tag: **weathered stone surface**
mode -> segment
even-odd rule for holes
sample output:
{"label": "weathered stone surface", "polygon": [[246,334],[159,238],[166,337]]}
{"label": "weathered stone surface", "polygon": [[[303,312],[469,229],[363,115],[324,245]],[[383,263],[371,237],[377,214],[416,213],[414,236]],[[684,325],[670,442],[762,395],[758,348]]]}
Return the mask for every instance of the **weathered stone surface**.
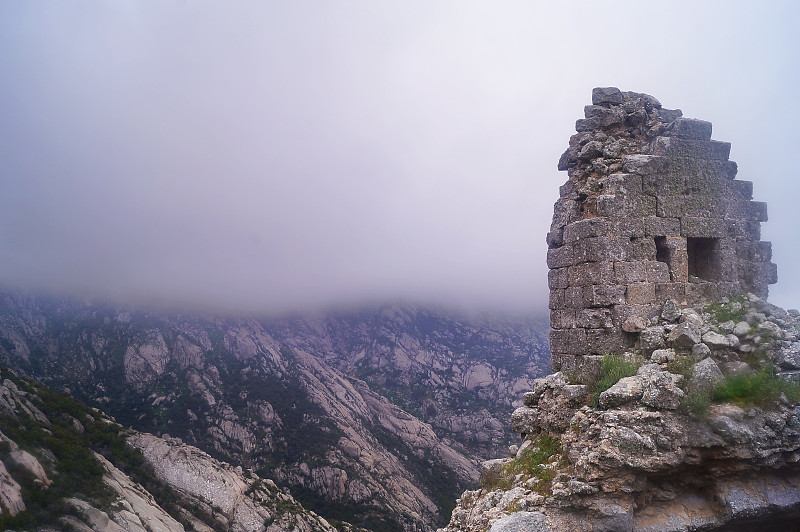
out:
{"label": "weathered stone surface", "polygon": [[692,375],[689,380],[688,387],[689,391],[695,393],[706,393],[711,391],[715,386],[723,381],[724,377],[718,366],[711,357],[702,360],[694,366]]}
{"label": "weathered stone surface", "polygon": [[650,359],[654,364],[663,364],[669,362],[674,361],[677,357],[675,350],[671,348],[667,349],[659,349],[652,352]]}
{"label": "weathered stone surface", "polygon": [[782,368],[795,370],[796,369],[800,369],[800,342],[795,341],[784,347],[780,350],[776,358],[776,361]]}
{"label": "weathered stone surface", "polygon": [[691,355],[694,361],[698,362],[702,360],[711,355],[711,350],[706,344],[702,343],[698,343],[693,345],[691,349]]}
{"label": "weathered stone surface", "polygon": [[701,332],[699,328],[690,322],[686,321],[677,325],[667,336],[667,341],[676,348],[691,349],[693,346],[701,341]]}
{"label": "weathered stone surface", "polygon": [[708,331],[702,335],[702,342],[707,345],[711,348],[728,347],[732,347],[732,342],[730,338],[725,335],[712,331]]}
{"label": "weathered stone surface", "polygon": [[547,520],[545,515],[539,512],[518,512],[502,518],[494,522],[488,532],[531,532],[539,530],[543,531],[547,530]]}
{"label": "weathered stone surface", "polygon": [[661,319],[668,322],[673,322],[678,320],[681,316],[681,310],[678,304],[675,300],[670,299],[665,302],[662,308]]}
{"label": "weathered stone surface", "polygon": [[[633,377],[623,378],[599,396],[600,409],[588,408],[582,400],[571,400],[583,395],[585,387],[568,384],[560,372],[538,380],[524,399],[531,406],[516,410],[514,417],[524,420],[523,443],[516,456],[533,447],[540,433],[557,437],[570,465],[558,470],[556,454],[547,467],[557,467],[547,498],[532,490],[540,481],[523,475],[511,480],[511,489],[465,492],[453,514],[447,532],[476,532],[516,522],[518,511],[536,513],[536,526],[544,522],[545,530],[670,530],[689,532],[699,526],[716,531],[726,530],[752,519],[768,524],[793,523],[800,513],[800,472],[795,463],[800,450],[800,406],[782,401],[763,409],[732,404],[712,404],[704,418],[689,417],[681,406],[686,393],[705,393],[724,377],[711,356],[692,366],[690,382],[656,364],[643,364]],[[744,362],[722,362],[726,372],[752,372]],[[720,326],[703,322],[696,326],[702,329]],[[640,354],[630,353],[624,358],[635,361]],[[791,327],[800,327],[799,319]]]}
{"label": "weathered stone surface", "polygon": [[13,516],[26,509],[25,503],[22,497],[22,489],[18,482],[13,479],[6,469],[4,463],[0,460],[0,511],[7,512]]}
{"label": "weathered stone surface", "polygon": [[641,400],[642,403],[652,408],[659,410],[674,410],[678,408],[684,396],[684,393],[679,386],[683,379],[681,375],[676,375],[662,370],[656,364],[644,365],[638,370],[637,374],[643,382],[644,390]]}
{"label": "weathered stone surface", "polygon": [[626,332],[633,333],[640,332],[644,330],[647,326],[647,322],[644,318],[640,316],[635,315],[627,318],[622,324],[622,330]]}
{"label": "weathered stone surface", "polygon": [[609,389],[601,393],[599,397],[599,403],[602,408],[610,408],[622,405],[637,399],[641,398],[644,392],[644,383],[641,377],[636,376],[626,377],[621,379]]}
{"label": "weathered stone surface", "polygon": [[666,347],[665,336],[665,331],[663,326],[654,326],[647,328],[641,332],[639,338],[641,351],[645,354],[649,356],[654,350]]}
{"label": "weathered stone surface", "polygon": [[[278,526],[304,532],[316,530],[334,530],[325,520],[311,513],[303,515],[281,513],[276,506],[270,507],[274,502],[270,495],[271,480],[262,486],[258,478],[245,479],[230,465],[217,461],[198,449],[173,441],[169,441],[147,434],[136,434],[128,438],[128,443],[140,450],[158,478],[212,513],[219,515],[222,528],[236,532],[267,531],[266,523],[274,523]],[[285,504],[297,504],[290,498],[286,498]]]}
{"label": "weathered stone surface", "polygon": [[8,460],[19,467],[23,468],[36,480],[33,480],[45,488],[53,482],[48,477],[46,472],[37,458],[26,451],[21,449],[17,449],[8,454]]}
{"label": "weathered stone surface", "polygon": [[[610,328],[620,328],[630,315],[617,307],[663,305],[669,300],[667,323],[679,319],[678,308],[728,295],[750,292],[763,297],[777,277],[769,243],[760,241],[760,222],[766,220],[766,205],[752,201],[752,183],[736,180],[737,165],[728,159],[731,144],[710,140],[712,128],[709,122],[683,117],[681,111],[662,108],[652,97],[605,87],[593,92],[593,104],[584,108],[586,118],[576,123],[577,134],[570,138],[570,145],[559,162],[559,169],[568,171],[569,179],[555,205],[551,233],[564,232],[548,238],[548,267],[555,269],[571,267],[567,279],[560,275],[550,280],[552,309],[611,308],[612,322]],[[609,350],[622,353],[630,339],[621,335],[618,344]],[[577,349],[558,352],[580,356],[599,351],[589,348],[585,354]],[[677,347],[690,350],[690,337],[682,336]],[[574,328],[597,328],[596,323],[576,321]],[[551,324],[556,329],[569,328],[561,318]],[[582,288],[580,294],[569,289]]]}
{"label": "weathered stone surface", "polygon": [[619,104],[623,103],[624,99],[622,92],[617,87],[601,87],[599,88],[594,88],[592,92],[592,101],[593,105],[615,104]]}

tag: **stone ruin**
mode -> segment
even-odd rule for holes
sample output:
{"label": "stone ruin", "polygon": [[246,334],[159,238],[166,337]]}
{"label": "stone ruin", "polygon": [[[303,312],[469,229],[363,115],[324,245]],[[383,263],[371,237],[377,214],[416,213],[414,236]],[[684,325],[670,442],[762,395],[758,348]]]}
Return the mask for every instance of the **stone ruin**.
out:
{"label": "stone ruin", "polygon": [[681,111],[666,109],[652,96],[610,88],[596,88],[569,144],[557,167],[569,174],[555,205],[551,229],[547,236],[551,319],[550,341],[553,370],[568,372],[594,366],[603,354],[623,352],[635,343],[637,334],[658,316],[667,299],[684,306],[749,292],[765,299],[777,276],[777,268],[771,261],[771,244],[760,240],[760,223],[767,220],[766,203],[752,201],[752,182],[735,179],[738,165],[729,159],[730,143],[711,140],[712,123],[683,117]]}
{"label": "stone ruin", "polygon": [[[609,88],[594,89],[592,102],[558,165],[570,175],[557,201],[548,243],[553,374],[536,380],[510,418],[513,431],[521,435],[520,445],[511,445],[508,456],[483,462],[481,488],[462,493],[444,532],[507,532],[525,530],[592,532],[663,532],[771,530],[799,530],[800,516],[800,389],[780,380],[799,382],[800,374],[800,310],[784,310],[766,302],[768,286],[777,280],[769,242],[760,242],[760,222],[766,221],[766,205],[752,201],[752,183],[736,180],[736,164],[728,160],[730,144],[711,140],[711,123],[683,118],[680,111],[663,109],[655,97]],[[619,355],[600,365],[606,352]]]}

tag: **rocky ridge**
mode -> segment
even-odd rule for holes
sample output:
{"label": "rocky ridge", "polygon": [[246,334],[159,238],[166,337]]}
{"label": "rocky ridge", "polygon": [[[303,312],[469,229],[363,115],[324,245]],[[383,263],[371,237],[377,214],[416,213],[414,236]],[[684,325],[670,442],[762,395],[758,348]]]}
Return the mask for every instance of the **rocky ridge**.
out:
{"label": "rocky ridge", "polygon": [[432,529],[449,512],[456,494],[478,480],[478,461],[468,457],[475,448],[485,458],[496,453],[497,444],[510,441],[508,424],[493,421],[498,410],[519,405],[521,391],[528,388],[547,362],[540,325],[458,320],[410,306],[383,307],[380,311],[275,320],[186,316],[5,294],[0,309],[0,359],[14,368],[103,408],[123,424],[144,432],[169,434],[214,456],[288,487],[302,503],[332,520],[348,521],[373,530]]}
{"label": "rocky ridge", "polygon": [[[558,372],[538,380],[511,417],[514,430],[521,434],[522,444],[510,448],[510,457],[484,462],[483,489],[464,492],[447,527],[440,531],[459,532],[530,530],[631,531],[749,530],[756,526],[763,530],[784,530],[800,516],[800,388],[796,385],[800,362],[800,320],[796,310],[787,312],[751,294],[744,298],[725,299],[716,304],[683,308],[670,299],[655,318],[628,321],[626,327],[636,340],[632,349],[614,360],[615,364],[629,363],[630,371],[603,390],[591,384],[574,384],[577,376]],[[762,395],[754,395],[759,382],[768,387]]]}
{"label": "rocky ridge", "polygon": [[549,366],[546,334],[547,326],[543,319],[482,316],[453,318],[452,314],[433,311],[410,305],[391,305],[372,311],[339,311],[316,317],[306,316],[262,322],[272,337],[282,344],[314,355],[343,374],[355,376],[408,412],[432,426],[437,434],[464,447],[470,456],[488,457],[495,455],[512,435],[508,424],[499,422],[498,418],[511,407],[518,406],[520,394],[531,386],[534,379],[547,373]]}
{"label": "rocky ridge", "polygon": [[[169,532],[226,530],[244,532],[332,532],[336,529],[319,516],[306,510],[288,494],[282,492],[270,481],[218,461],[190,446],[125,429],[98,410],[91,410],[70,398],[47,390],[4,369],[0,389],[0,444],[0,525],[19,529],[127,532]],[[133,478],[141,479],[148,484],[150,491]]]}

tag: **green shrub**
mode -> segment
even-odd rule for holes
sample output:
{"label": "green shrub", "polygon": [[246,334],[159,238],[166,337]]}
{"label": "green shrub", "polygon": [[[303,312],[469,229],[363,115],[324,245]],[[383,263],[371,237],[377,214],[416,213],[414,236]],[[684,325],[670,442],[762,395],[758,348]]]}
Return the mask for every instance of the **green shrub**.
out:
{"label": "green shrub", "polygon": [[599,395],[617,383],[621,378],[634,376],[641,365],[635,362],[631,362],[627,361],[618,355],[605,355],[602,360],[600,375],[597,379],[591,386],[591,392],[589,396],[589,402],[591,407],[597,407],[599,403]]}
{"label": "green shrub", "polygon": [[667,371],[674,374],[683,375],[684,377],[684,383],[690,379],[693,373],[694,361],[688,356],[680,356],[675,359],[667,363]]}
{"label": "green shrub", "polygon": [[488,490],[502,489],[506,490],[512,487],[516,475],[521,475],[525,478],[536,478],[540,481],[536,489],[541,494],[548,494],[553,479],[556,475],[556,471],[546,465],[553,456],[561,454],[561,442],[545,433],[536,438],[532,446],[527,449],[520,457],[512,460],[503,469],[484,473],[481,478],[481,486]]}
{"label": "green shrub", "polygon": [[697,419],[703,419],[707,416],[711,401],[711,394],[704,392],[692,392],[686,394],[681,401],[680,405],[680,409]]}
{"label": "green shrub", "polygon": [[729,302],[724,303],[718,302],[711,303],[705,307],[706,312],[712,313],[718,323],[723,323],[729,321],[739,322],[743,320],[747,312],[747,306],[748,302],[744,295],[739,295],[731,298]]}
{"label": "green shrub", "polygon": [[753,404],[762,405],[777,400],[783,393],[792,402],[800,401],[800,385],[785,380],[777,376],[771,367],[765,367],[753,374],[731,375],[727,376],[724,383],[717,387],[713,392],[713,400],[723,402],[732,402],[742,404]]}

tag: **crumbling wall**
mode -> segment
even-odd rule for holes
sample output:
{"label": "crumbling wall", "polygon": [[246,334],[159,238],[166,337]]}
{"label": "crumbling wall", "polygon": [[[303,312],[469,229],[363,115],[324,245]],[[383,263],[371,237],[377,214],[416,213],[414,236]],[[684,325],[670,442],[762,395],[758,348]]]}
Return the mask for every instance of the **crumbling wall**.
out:
{"label": "crumbling wall", "polygon": [[711,140],[712,123],[682,117],[681,111],[665,109],[653,96],[599,87],[592,92],[592,105],[585,107],[585,119],[578,120],[569,147],[559,161],[558,169],[568,171],[569,180],[561,187],[547,239],[551,319],[551,346],[553,371],[581,369],[598,355],[622,352],[635,341],[636,334],[657,316],[666,299],[689,305],[749,291],[766,299],[769,285],[777,281],[777,268],[771,261],[771,244],[760,240],[760,222],[767,220],[766,203],[752,201],[752,182],[736,180],[737,164],[729,159],[730,143]]}

